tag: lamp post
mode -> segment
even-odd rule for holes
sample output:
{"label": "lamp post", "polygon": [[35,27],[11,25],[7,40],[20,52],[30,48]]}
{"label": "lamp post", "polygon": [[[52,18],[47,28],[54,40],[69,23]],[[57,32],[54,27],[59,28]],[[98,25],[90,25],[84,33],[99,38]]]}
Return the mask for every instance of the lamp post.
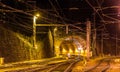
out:
{"label": "lamp post", "polygon": [[[36,48],[36,16],[33,16],[33,48]],[[33,55],[32,53],[32,49],[30,47],[30,60],[34,59],[33,58],[32,54]]]}
{"label": "lamp post", "polygon": [[35,14],[37,15],[33,16],[33,48],[37,49],[36,40],[36,20],[39,16],[39,14]]}
{"label": "lamp post", "polygon": [[36,48],[36,16],[33,16],[33,48]]}

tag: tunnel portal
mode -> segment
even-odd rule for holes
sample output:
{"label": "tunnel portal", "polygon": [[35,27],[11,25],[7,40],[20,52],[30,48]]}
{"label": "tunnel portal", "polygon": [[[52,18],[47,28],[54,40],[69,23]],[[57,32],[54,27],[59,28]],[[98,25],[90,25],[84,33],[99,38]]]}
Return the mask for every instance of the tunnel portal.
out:
{"label": "tunnel portal", "polygon": [[86,43],[85,39],[82,38],[78,36],[70,36],[65,38],[60,42],[58,50],[60,51],[58,51],[59,53],[57,54],[65,56],[72,55],[78,55],[85,56],[86,54]]}

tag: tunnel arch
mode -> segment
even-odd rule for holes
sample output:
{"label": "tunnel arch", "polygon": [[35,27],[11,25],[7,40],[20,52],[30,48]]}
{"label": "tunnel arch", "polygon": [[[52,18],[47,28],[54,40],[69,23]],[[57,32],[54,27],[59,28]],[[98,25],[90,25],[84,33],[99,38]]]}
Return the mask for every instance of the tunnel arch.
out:
{"label": "tunnel arch", "polygon": [[84,50],[86,49],[86,43],[85,39],[79,36],[69,36],[67,37],[66,37],[60,42],[59,47],[59,54],[62,55],[72,54],[73,55],[78,55],[79,49]]}

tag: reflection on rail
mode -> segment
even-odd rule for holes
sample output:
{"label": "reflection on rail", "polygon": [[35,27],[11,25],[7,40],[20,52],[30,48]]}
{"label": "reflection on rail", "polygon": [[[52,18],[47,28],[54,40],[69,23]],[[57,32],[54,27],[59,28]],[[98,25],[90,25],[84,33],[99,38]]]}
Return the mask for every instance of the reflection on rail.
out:
{"label": "reflection on rail", "polygon": [[111,59],[104,59],[100,60],[98,64],[92,68],[91,68],[87,70],[84,71],[87,72],[106,72],[110,67],[110,65]]}
{"label": "reflection on rail", "polygon": [[72,66],[78,61],[76,60],[71,60],[66,62],[65,62],[54,67],[48,70],[48,72],[54,72],[58,71],[61,72],[70,72],[72,68]]}
{"label": "reflection on rail", "polygon": [[56,71],[63,72],[67,72],[71,71],[72,68],[74,64],[78,62],[80,59],[73,58],[69,58],[69,59],[64,58],[63,60],[57,60],[51,61],[46,63],[46,62],[41,63],[43,64],[38,63],[34,63],[26,66],[26,65],[23,64],[22,66],[18,67],[14,67],[14,69],[6,72],[51,72]]}

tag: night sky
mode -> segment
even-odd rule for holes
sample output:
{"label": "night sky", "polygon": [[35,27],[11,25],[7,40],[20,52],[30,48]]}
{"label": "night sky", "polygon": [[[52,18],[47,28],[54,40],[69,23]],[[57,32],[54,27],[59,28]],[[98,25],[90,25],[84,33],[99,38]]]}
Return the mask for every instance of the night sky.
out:
{"label": "night sky", "polygon": [[[72,23],[74,23],[85,22],[88,17],[92,22],[93,24],[94,20],[94,15],[92,15],[96,12],[95,11],[93,8],[97,9],[95,10],[99,9],[99,10],[96,14],[96,20],[95,18],[96,24],[97,29],[98,27],[98,33],[100,28],[100,30],[103,29],[104,31],[104,33],[108,33],[112,36],[116,34],[117,31],[119,37],[120,30],[120,26],[118,22],[118,21],[120,18],[119,13],[119,9],[120,11],[119,7],[116,8],[112,7],[114,8],[110,8],[110,7],[115,6],[119,6],[120,4],[119,5],[120,0],[114,1],[116,0],[37,0],[37,6],[41,8],[42,9],[48,10],[49,12],[53,11],[57,11],[58,12],[60,16],[62,16],[63,19],[66,18],[70,21],[67,22]],[[108,7],[107,9],[101,10],[100,7],[100,5],[102,9],[103,8]],[[102,22],[103,21],[105,22]]]}
{"label": "night sky", "polygon": [[[41,15],[46,17],[43,19],[41,17],[42,23],[48,22],[46,23],[49,23],[55,21],[54,19],[60,20],[56,22],[55,23],[59,22],[58,23],[62,22],[61,23],[65,22],[63,23],[69,23],[74,24],[82,22],[86,22],[86,18],[87,19],[89,18],[92,23],[94,22],[94,12],[96,17],[95,19],[96,23],[96,25],[95,25],[98,30],[100,29],[104,29],[105,32],[109,32],[113,34],[114,34],[116,30],[119,36],[119,29],[120,31],[119,27],[120,29],[118,22],[120,18],[119,13],[120,13],[119,10],[120,10],[119,7],[113,7],[115,6],[119,6],[120,4],[119,5],[120,0],[114,1],[116,0],[22,0],[24,1],[20,0],[1,0],[2,3],[3,1],[3,3],[16,9],[26,11],[28,8],[28,10],[33,9],[34,9],[34,6],[37,6],[38,12],[40,9],[41,13],[44,11],[43,15]],[[30,25],[30,17],[28,20],[28,17],[26,21],[25,17],[26,18],[24,15],[25,18],[21,17],[18,17],[23,19],[24,23],[29,23]],[[11,16],[16,17],[11,14],[13,13],[6,13],[6,17],[7,16]],[[21,13],[16,13],[17,16],[22,15],[22,13],[20,14]],[[23,23],[19,20],[20,21],[16,21],[19,22],[21,24]],[[103,10],[100,9],[103,8],[107,8]],[[98,12],[94,11],[96,10],[100,10]],[[31,4],[31,8],[29,5],[27,4]],[[55,14],[53,15],[48,15],[50,14]],[[4,14],[3,14],[4,16],[5,16]],[[8,14],[10,15],[7,15]],[[4,18],[3,16],[2,17]],[[44,21],[46,22],[43,22]],[[110,25],[107,25],[108,24]]]}

